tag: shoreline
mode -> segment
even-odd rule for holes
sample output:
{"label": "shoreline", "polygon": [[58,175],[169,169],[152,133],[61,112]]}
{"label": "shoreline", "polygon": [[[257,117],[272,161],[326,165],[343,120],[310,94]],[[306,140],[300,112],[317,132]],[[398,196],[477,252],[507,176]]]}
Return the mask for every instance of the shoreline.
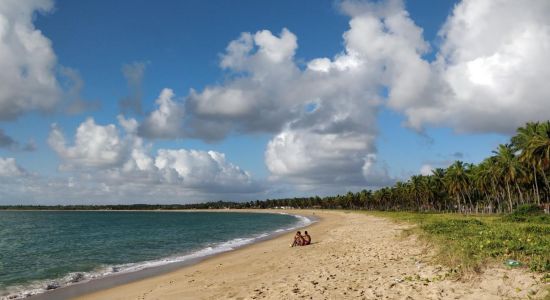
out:
{"label": "shoreline", "polygon": [[[192,210],[141,210],[137,212],[182,212],[192,213],[201,212],[224,213],[257,213],[280,214],[290,215],[296,218],[297,222],[281,228],[277,228],[267,234],[250,237],[237,238],[237,240],[246,240],[241,244],[233,244],[236,240],[229,240],[213,247],[208,247],[176,257],[181,260],[162,262],[169,258],[160,258],[156,261],[140,262],[135,263],[137,270],[131,270],[113,273],[75,283],[64,285],[56,289],[48,290],[35,294],[29,297],[23,293],[17,299],[23,298],[36,300],[63,299],[71,299],[86,294],[115,287],[148,278],[158,276],[184,268],[192,266],[205,260],[231,252],[238,251],[247,247],[273,239],[298,229],[310,226],[321,219],[313,215],[294,213],[288,213],[287,210],[266,210],[244,209],[226,210],[228,209],[209,209],[201,210],[196,209]],[[16,294],[0,297],[0,299],[10,299]],[[122,212],[134,212],[131,210],[119,211]],[[205,250],[214,252],[204,254]],[[154,263],[148,267],[146,263]],[[57,279],[51,279],[52,283]]]}
{"label": "shoreline", "polygon": [[369,299],[404,299],[408,297],[415,299],[503,299],[543,298],[547,293],[545,284],[540,281],[540,275],[530,273],[523,269],[507,269],[500,266],[488,266],[484,272],[469,280],[458,280],[446,276],[452,273],[452,269],[436,264],[433,259],[434,249],[418,240],[414,235],[404,237],[401,232],[414,226],[410,224],[399,224],[390,220],[358,212],[306,210],[288,210],[292,213],[314,213],[322,220],[306,228],[312,236],[312,245],[304,247],[288,247],[294,233],[288,233],[269,240],[209,258],[193,265],[164,274],[84,295],[77,298],[81,300],[102,299],[299,299],[346,299],[350,298]]}
{"label": "shoreline", "polygon": [[[81,290],[77,294],[67,294],[67,298],[52,297],[47,293],[42,294],[29,298],[33,300],[84,299],[103,299],[102,293],[116,291],[119,289],[140,284],[149,280],[155,280],[176,274],[180,272],[192,269],[203,264],[218,264],[218,261],[223,261],[230,260],[233,255],[240,256],[248,251],[255,250],[270,243],[282,243],[288,248],[296,230],[313,229],[324,223],[324,217],[315,210],[287,209],[208,209],[204,210],[200,209],[194,209],[192,210],[178,210],[185,212],[216,212],[231,213],[235,212],[252,213],[266,213],[285,214],[294,216],[307,218],[310,222],[304,226],[300,226],[274,233],[268,236],[264,237],[253,243],[246,244],[235,249],[202,257],[188,262],[184,262],[179,265],[176,263],[158,267],[151,268],[159,271],[158,273],[153,270],[150,274],[146,274],[127,282],[117,282],[112,284],[108,284],[104,287],[100,286],[94,287],[92,291]],[[121,276],[130,275],[136,272],[125,274],[120,274]],[[51,296],[59,296],[52,293],[61,289],[52,291]],[[164,267],[167,268],[163,270],[158,270]],[[70,286],[65,288],[67,289],[74,286]],[[102,279],[108,280],[108,277]],[[87,283],[91,284],[93,281]]]}
{"label": "shoreline", "polygon": [[359,212],[316,210],[284,210],[285,214],[314,214],[320,221],[306,227],[312,237],[312,245],[305,247],[288,247],[294,233],[285,233],[271,239],[245,246],[238,249],[209,257],[194,264],[127,283],[83,294],[75,298],[80,300],[103,299],[265,299],[346,299],[350,298],[369,299],[404,299],[408,297],[415,299],[542,299],[549,294],[541,274],[533,273],[524,268],[510,269],[500,265],[488,265],[484,271],[471,278],[458,280],[452,277],[453,269],[436,263],[434,259],[435,249],[417,239],[415,235],[402,235],[404,231],[414,226]]}

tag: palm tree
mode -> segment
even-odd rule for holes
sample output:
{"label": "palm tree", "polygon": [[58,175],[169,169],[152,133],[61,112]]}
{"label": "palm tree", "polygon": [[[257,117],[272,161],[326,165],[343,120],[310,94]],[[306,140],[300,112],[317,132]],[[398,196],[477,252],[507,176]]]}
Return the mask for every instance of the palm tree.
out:
{"label": "palm tree", "polygon": [[529,165],[532,170],[534,190],[535,195],[537,200],[537,204],[541,205],[540,204],[540,195],[538,183],[536,163],[536,159],[533,159],[532,154],[527,149],[534,138],[539,135],[540,127],[540,123],[536,122],[529,122],[524,126],[518,128],[516,135],[511,138],[511,142],[514,148],[514,152],[519,154],[520,161]]}
{"label": "palm tree", "polygon": [[[540,173],[543,177],[547,193],[547,198],[550,191],[550,184],[546,174],[550,166],[550,122],[545,122],[541,123],[535,123],[535,125],[531,124],[531,128],[525,131],[532,135],[526,137],[516,138],[516,143],[523,147],[520,157],[521,161],[529,163],[533,166],[535,180],[535,184],[537,181],[536,174]],[[538,203],[540,203],[540,196],[538,196]],[[537,187],[537,195],[538,193],[538,185]]]}
{"label": "palm tree", "polygon": [[492,201],[496,201],[496,207],[500,212],[501,206],[501,193],[499,193],[499,181],[497,177],[497,167],[495,157],[491,157],[486,159],[479,164],[477,168],[477,174],[475,182],[477,188],[481,195],[486,198],[489,202],[490,211],[492,212],[494,206]]}
{"label": "palm tree", "polygon": [[411,177],[410,181],[411,187],[411,191],[413,195],[417,210],[420,210],[420,199],[422,192],[422,183],[421,181],[422,179],[420,175],[415,175]]}
{"label": "palm tree", "polygon": [[465,193],[469,186],[469,179],[466,172],[465,164],[461,161],[455,161],[447,170],[445,177],[445,183],[450,193],[454,195],[457,202],[458,211],[460,212],[463,211],[463,204],[465,201]]}
{"label": "palm tree", "polygon": [[432,170],[431,183],[432,188],[434,191],[434,196],[436,201],[439,201],[439,205],[440,209],[442,204],[445,211],[448,209],[447,202],[447,196],[445,186],[445,180],[446,170],[442,168],[437,168]]}
{"label": "palm tree", "polygon": [[504,145],[500,144],[497,151],[493,151],[496,155],[495,157],[498,168],[499,176],[503,181],[505,185],[508,197],[509,205],[509,211],[511,212],[513,208],[513,204],[510,185],[513,184],[516,186],[520,199],[523,199],[522,193],[517,181],[524,173],[522,166],[519,161],[514,154],[513,150],[512,145],[508,144]]}

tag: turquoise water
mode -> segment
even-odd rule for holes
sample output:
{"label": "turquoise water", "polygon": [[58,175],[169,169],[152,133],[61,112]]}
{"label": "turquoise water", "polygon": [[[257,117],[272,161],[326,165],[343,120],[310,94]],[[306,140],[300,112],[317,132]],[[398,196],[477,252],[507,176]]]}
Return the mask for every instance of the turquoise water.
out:
{"label": "turquoise water", "polygon": [[109,212],[99,211],[81,212],[55,211],[0,211],[0,296],[34,294],[42,292],[48,288],[55,288],[76,282],[84,281],[118,272],[126,272],[226,251],[251,242],[275,232],[303,225],[307,220],[288,215],[278,214],[227,213],[205,212]]}

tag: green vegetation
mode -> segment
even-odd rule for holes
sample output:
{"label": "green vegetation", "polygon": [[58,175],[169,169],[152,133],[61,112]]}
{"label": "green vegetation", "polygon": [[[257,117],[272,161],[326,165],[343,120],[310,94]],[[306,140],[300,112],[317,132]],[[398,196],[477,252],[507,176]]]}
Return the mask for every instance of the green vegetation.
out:
{"label": "green vegetation", "polygon": [[533,205],[521,205],[513,212],[505,216],[503,219],[507,221],[514,222],[526,222],[535,223],[550,224],[550,215],[543,212],[539,206]]}
{"label": "green vegetation", "polygon": [[509,259],[516,260],[533,271],[542,272],[550,272],[550,218],[535,206],[524,206],[517,209],[514,213],[502,216],[472,215],[467,216],[456,214],[432,213],[397,212],[371,212],[372,214],[419,225],[411,230],[427,241],[437,246],[438,252],[437,258],[439,262],[452,268],[459,273],[466,271],[478,271],[486,262],[497,262],[503,264]]}

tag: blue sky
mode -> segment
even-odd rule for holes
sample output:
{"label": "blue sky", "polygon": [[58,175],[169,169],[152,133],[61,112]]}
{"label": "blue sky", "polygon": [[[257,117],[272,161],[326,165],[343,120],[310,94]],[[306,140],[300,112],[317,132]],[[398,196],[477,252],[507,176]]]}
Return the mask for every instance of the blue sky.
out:
{"label": "blue sky", "polygon": [[[6,142],[0,144],[0,162],[4,191],[0,196],[0,203],[58,203],[187,202],[224,199],[245,200],[285,196],[341,193],[366,187],[377,188],[436,167],[443,167],[458,159],[475,163],[488,156],[499,143],[505,143],[518,125],[550,115],[545,107],[550,90],[538,84],[549,66],[539,42],[548,38],[548,34],[535,28],[548,28],[548,6],[542,1],[519,7],[512,0],[498,6],[492,0],[483,5],[470,1],[238,1],[101,1],[35,0],[22,5],[10,0],[0,7],[0,15],[8,20],[1,47],[0,66],[9,71],[3,73],[5,95],[0,93],[0,128]],[[122,109],[120,100],[137,94],[142,110]],[[505,21],[507,13],[523,10],[522,18]],[[123,72],[124,68],[139,78],[134,85]],[[23,33],[14,30],[18,25],[26,29]]]}

